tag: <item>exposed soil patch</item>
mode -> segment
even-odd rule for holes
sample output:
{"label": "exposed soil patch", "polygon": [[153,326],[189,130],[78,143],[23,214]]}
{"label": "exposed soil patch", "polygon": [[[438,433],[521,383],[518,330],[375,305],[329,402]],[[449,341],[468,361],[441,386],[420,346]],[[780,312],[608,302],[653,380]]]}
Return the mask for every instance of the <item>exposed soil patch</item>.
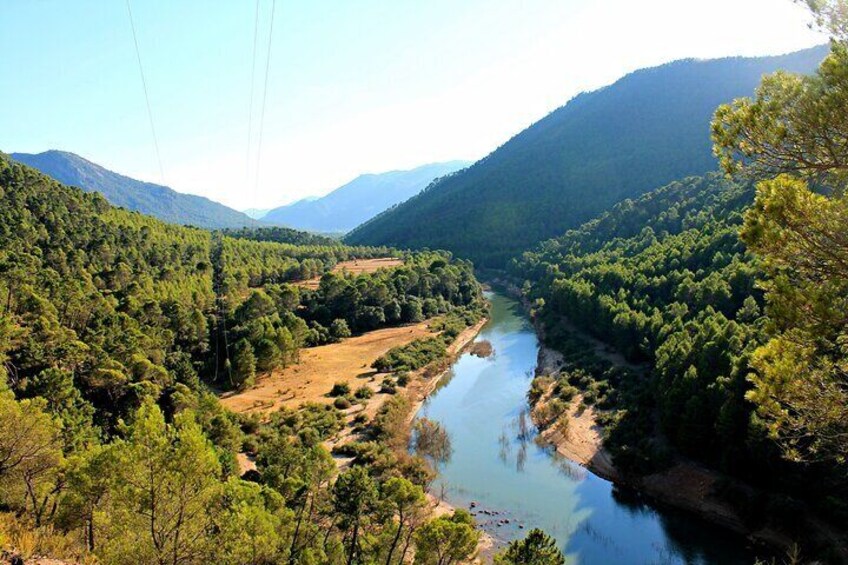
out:
{"label": "exposed soil patch", "polygon": [[[402,259],[391,257],[380,258],[353,260],[341,262],[336,265],[332,271],[334,273],[348,272],[352,274],[371,273],[381,269],[397,267],[403,265]],[[320,283],[321,276],[295,283],[299,286],[313,290],[318,288]]]}

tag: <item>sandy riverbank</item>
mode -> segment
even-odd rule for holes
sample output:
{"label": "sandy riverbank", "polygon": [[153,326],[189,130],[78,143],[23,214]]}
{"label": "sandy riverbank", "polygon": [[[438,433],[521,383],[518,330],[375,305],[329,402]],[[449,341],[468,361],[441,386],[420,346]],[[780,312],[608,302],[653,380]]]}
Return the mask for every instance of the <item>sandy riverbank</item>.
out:
{"label": "sandy riverbank", "polygon": [[[641,493],[656,502],[693,513],[706,520],[741,534],[753,542],[782,550],[789,550],[797,542],[809,540],[796,540],[782,532],[769,527],[751,529],[728,501],[718,497],[720,483],[732,482],[736,488],[753,496],[757,491],[751,487],[688,459],[678,456],[670,467],[663,471],[639,477],[627,476],[616,469],[610,453],[603,447],[603,428],[597,424],[597,410],[591,406],[580,408],[582,396],[577,395],[561,417],[564,421],[563,426],[551,426],[541,432],[541,439],[555,448],[559,454],[581,465],[593,473],[618,485]],[[558,373],[563,367],[562,357],[558,352],[541,345],[536,375],[549,375]],[[844,555],[848,556],[844,537],[819,522],[816,536],[824,539]],[[544,395],[540,402],[546,401]]]}

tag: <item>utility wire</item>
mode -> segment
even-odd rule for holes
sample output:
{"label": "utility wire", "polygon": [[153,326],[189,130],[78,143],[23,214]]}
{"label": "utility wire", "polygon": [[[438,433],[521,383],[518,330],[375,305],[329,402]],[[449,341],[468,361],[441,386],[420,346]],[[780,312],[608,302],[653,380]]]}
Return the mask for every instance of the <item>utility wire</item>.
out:
{"label": "utility wire", "polygon": [[272,43],[274,19],[276,0],[272,0],[272,5],[268,41],[266,62],[262,102],[260,118],[258,143],[257,152],[257,164],[255,174],[255,191],[258,190],[261,156],[264,125],[264,121],[269,71],[271,55],[271,47]]}
{"label": "utility wire", "polygon": [[[254,97],[255,74],[256,66],[257,41],[258,35],[259,12],[260,2],[256,0],[255,7],[255,15],[252,60],[252,67],[250,83],[250,94],[249,107],[248,126],[247,147],[245,177],[245,189],[249,185],[250,177],[250,165],[252,133],[252,116]],[[256,192],[254,189],[254,206],[256,206]]]}
{"label": "utility wire", "polygon": [[149,98],[147,85],[142,63],[132,12],[130,4],[130,0],[126,0],[126,4],[132,31],[133,40],[137,57],[137,60],[143,88],[147,111],[149,119],[155,150],[158,165],[162,184],[165,185],[165,178],[159,148],[158,140],[155,127]]}

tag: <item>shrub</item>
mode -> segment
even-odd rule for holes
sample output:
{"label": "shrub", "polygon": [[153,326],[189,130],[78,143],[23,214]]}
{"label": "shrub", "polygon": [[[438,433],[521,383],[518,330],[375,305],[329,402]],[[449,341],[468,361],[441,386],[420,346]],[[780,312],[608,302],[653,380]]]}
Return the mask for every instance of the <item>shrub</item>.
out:
{"label": "shrub", "polygon": [[247,453],[256,453],[258,446],[258,441],[256,437],[250,436],[246,436],[242,443],[242,450]]}
{"label": "shrub", "polygon": [[527,393],[529,402],[532,404],[536,403],[544,394],[547,389],[550,385],[552,381],[551,377],[547,376],[539,376],[534,378]]}
{"label": "shrub", "polygon": [[438,337],[434,337],[414,341],[404,346],[393,348],[373,363],[372,367],[381,372],[391,372],[403,370],[409,371],[418,369],[446,355],[446,347],[444,341]]}
{"label": "shrub", "polygon": [[372,432],[375,438],[379,441],[388,441],[403,436],[405,428],[406,418],[410,409],[409,403],[403,395],[399,395],[390,399],[383,405],[374,419],[372,426]]}
{"label": "shrub", "polygon": [[346,320],[338,318],[333,321],[330,327],[330,333],[334,339],[338,341],[338,340],[352,336],[351,335],[351,331],[346,321]]}
{"label": "shrub", "polygon": [[334,404],[335,408],[340,409],[338,410],[343,410],[347,409],[351,407],[351,402],[345,396],[340,396],[335,399]]}
{"label": "shrub", "polygon": [[334,384],[334,385],[329,394],[332,398],[333,397],[347,396],[351,392],[349,384],[342,382],[338,382]]}
{"label": "shrub", "polygon": [[371,398],[373,395],[373,390],[366,385],[363,385],[356,390],[355,395],[356,398],[362,400]]}

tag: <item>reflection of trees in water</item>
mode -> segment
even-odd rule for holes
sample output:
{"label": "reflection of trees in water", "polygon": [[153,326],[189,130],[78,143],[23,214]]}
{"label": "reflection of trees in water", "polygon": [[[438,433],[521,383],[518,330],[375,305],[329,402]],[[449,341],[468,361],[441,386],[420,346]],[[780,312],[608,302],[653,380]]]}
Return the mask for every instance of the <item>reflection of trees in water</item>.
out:
{"label": "reflection of trees in water", "polygon": [[428,395],[424,402],[425,405],[429,403],[430,399],[435,397],[435,394],[440,390],[448,385],[452,381],[456,374],[452,366],[449,370],[445,371],[443,375],[439,379],[436,383],[432,391]]}
{"label": "reflection of trees in water", "polygon": [[625,509],[630,516],[637,518],[654,514],[656,511],[647,505],[645,500],[637,491],[614,484],[610,495],[621,508]]}
{"label": "reflection of trees in water", "polygon": [[528,455],[528,443],[534,438],[536,431],[529,414],[529,408],[525,407],[520,410],[518,414],[503,430],[499,438],[499,458],[505,464],[509,464],[509,458],[511,454],[512,438],[518,443],[518,448],[516,451],[515,467],[518,472],[522,472],[525,467]]}
{"label": "reflection of trees in water", "polygon": [[581,524],[580,529],[585,535],[595,542],[596,545],[603,547],[608,550],[613,551],[619,554],[623,554],[623,548],[614,541],[612,537],[603,533],[591,524],[590,520],[586,520]]}
{"label": "reflection of trees in water", "polygon": [[[656,517],[664,534],[664,541],[652,543],[654,553],[653,562],[718,563],[726,562],[727,556],[731,547],[739,547],[745,544],[744,538],[712,524],[695,520],[678,510],[667,508],[658,508],[638,492],[614,484],[611,495],[620,508],[625,509],[632,518],[637,519]],[[758,557],[766,560],[777,557],[773,552],[760,551]],[[754,560],[752,555],[750,563]]]}
{"label": "reflection of trees in water", "polygon": [[529,436],[529,429],[527,420],[528,418],[528,412],[526,408],[523,408],[519,413],[517,420],[517,424],[518,432],[517,436],[519,441],[523,444],[526,443]]}
{"label": "reflection of trees in water", "polygon": [[525,467],[527,456],[527,444],[525,440],[520,443],[516,458],[516,470],[521,473]]}
{"label": "reflection of trees in water", "polygon": [[505,464],[507,463],[509,455],[511,448],[511,443],[508,437],[507,432],[505,427],[504,429],[499,437],[499,457],[501,461]]}
{"label": "reflection of trees in water", "polygon": [[413,427],[413,432],[411,440],[411,447],[415,453],[431,462],[437,469],[448,462],[452,455],[453,451],[449,434],[442,425],[435,421],[425,418],[419,418],[415,423]]}
{"label": "reflection of trees in water", "polygon": [[552,462],[560,474],[569,479],[576,482],[584,480],[587,474],[587,470],[574,462],[558,453],[554,447],[545,443],[541,436],[537,436],[536,443],[542,447],[548,454],[551,458]]}

